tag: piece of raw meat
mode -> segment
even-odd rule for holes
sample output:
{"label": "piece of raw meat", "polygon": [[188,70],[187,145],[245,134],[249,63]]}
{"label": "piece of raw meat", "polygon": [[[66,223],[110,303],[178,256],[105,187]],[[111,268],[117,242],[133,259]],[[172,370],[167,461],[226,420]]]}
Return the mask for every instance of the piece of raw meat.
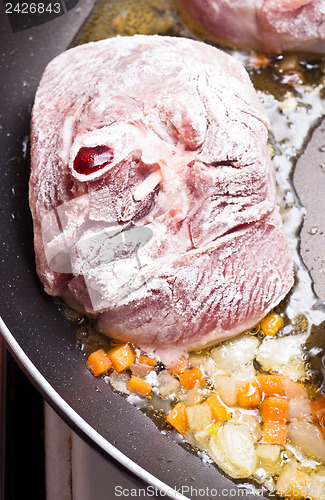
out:
{"label": "piece of raw meat", "polygon": [[213,36],[219,41],[232,46],[246,48],[251,48],[268,52],[297,51],[305,51],[319,53],[325,53],[325,0],[179,0],[181,6],[190,16],[196,22],[197,26]]}
{"label": "piece of raw meat", "polygon": [[287,294],[293,282],[292,262],[275,199],[275,178],[266,147],[268,121],[246,72],[238,61],[211,46],[188,39],[153,36],[136,36],[110,39],[78,47],[61,54],[48,65],[37,92],[32,115],[30,201],[34,223],[37,270],[47,292],[52,295],[61,296],[74,308],[97,316],[100,329],[118,339],[128,340],[148,351],[157,353],[166,363],[172,363],[182,352],[230,337],[254,325]]}

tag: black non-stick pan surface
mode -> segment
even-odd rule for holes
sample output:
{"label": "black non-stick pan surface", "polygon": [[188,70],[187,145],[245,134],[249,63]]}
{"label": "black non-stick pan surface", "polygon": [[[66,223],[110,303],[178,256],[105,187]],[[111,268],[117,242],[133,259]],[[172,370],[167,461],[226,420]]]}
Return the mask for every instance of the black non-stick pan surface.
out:
{"label": "black non-stick pan surface", "polygon": [[109,385],[102,379],[95,379],[86,368],[82,353],[76,345],[75,332],[61,314],[53,301],[43,290],[35,271],[31,217],[28,205],[29,158],[28,153],[29,123],[34,94],[45,66],[52,58],[67,48],[92,6],[91,0],[81,0],[74,8],[50,22],[19,31],[13,32],[2,2],[0,6],[1,20],[0,45],[1,49],[0,90],[1,113],[0,118],[0,204],[1,210],[0,225],[1,231],[0,256],[1,330],[7,346],[19,364],[44,397],[75,431],[104,453],[112,457],[148,483],[161,489],[162,494],[180,498],[180,493],[189,498],[211,498],[224,497],[253,499],[262,492],[247,489],[222,475],[213,464],[204,462],[195,452],[190,452],[161,432],[148,417],[110,389]]}

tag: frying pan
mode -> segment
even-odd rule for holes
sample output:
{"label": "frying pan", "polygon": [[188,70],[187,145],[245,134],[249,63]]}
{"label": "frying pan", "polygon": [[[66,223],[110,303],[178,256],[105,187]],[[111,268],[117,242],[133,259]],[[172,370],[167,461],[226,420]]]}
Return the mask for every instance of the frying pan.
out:
{"label": "frying pan", "polygon": [[[83,355],[76,345],[75,332],[64,318],[51,298],[45,294],[35,271],[31,218],[28,205],[29,158],[27,149],[30,114],[35,92],[45,66],[55,56],[67,48],[92,6],[92,0],[80,0],[77,6],[57,19],[37,27],[13,33],[1,3],[1,21],[0,44],[3,58],[1,72],[1,115],[0,138],[1,157],[0,172],[1,215],[0,219],[1,235],[0,255],[1,269],[1,329],[6,345],[29,378],[59,415],[80,435],[105,455],[111,457],[146,482],[160,489],[163,495],[180,498],[178,491],[182,491],[187,498],[198,498],[198,491],[218,491],[219,496],[243,497],[242,489],[244,481],[232,481],[219,472],[214,465],[201,459],[195,451],[189,450],[187,446],[177,443],[161,432],[147,416],[111,390],[103,379],[95,379],[86,368]],[[247,499],[255,499],[253,486],[246,483],[248,488],[244,495]],[[207,492],[199,498],[211,498]],[[320,228],[324,220],[317,222]]]}

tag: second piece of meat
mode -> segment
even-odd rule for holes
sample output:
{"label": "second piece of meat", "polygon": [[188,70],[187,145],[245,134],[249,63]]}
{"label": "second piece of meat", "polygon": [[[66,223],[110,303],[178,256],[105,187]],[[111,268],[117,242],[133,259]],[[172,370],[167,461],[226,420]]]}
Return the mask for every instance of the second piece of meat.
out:
{"label": "second piece of meat", "polygon": [[269,53],[287,51],[299,51],[321,53],[325,53],[325,0],[178,0],[181,7],[195,22],[197,26],[227,45],[243,48],[251,48]]}

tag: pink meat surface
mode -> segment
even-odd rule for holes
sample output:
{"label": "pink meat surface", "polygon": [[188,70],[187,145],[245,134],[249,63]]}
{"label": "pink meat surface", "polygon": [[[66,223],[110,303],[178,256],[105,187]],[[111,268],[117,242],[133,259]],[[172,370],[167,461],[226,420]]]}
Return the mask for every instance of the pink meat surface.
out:
{"label": "pink meat surface", "polygon": [[110,39],[77,47],[58,56],[46,68],[37,93],[32,115],[32,165],[30,183],[30,205],[34,222],[36,263],[39,276],[49,294],[63,297],[73,308],[97,315],[100,329],[116,338],[130,341],[147,351],[157,353],[166,363],[172,363],[181,353],[231,337],[254,325],[287,294],[293,283],[292,263],[275,198],[275,178],[266,147],[268,122],[247,74],[238,61],[213,47],[187,39],[152,36],[136,36]]}
{"label": "pink meat surface", "polygon": [[196,22],[199,27],[212,35],[220,41],[232,46],[250,48],[270,52],[295,51],[305,51],[319,53],[325,53],[325,0],[179,0],[181,6]]}

